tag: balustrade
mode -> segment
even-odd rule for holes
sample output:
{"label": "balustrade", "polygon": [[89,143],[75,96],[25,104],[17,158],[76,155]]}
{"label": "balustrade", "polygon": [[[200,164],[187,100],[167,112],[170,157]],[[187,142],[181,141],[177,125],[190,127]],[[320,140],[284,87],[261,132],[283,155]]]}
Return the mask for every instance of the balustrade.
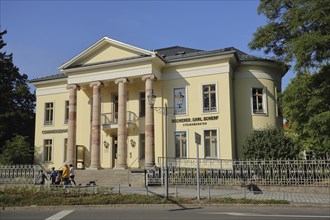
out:
{"label": "balustrade", "polygon": [[[112,128],[118,128],[118,113],[102,113],[101,116],[101,122],[103,129]],[[127,127],[137,126],[138,117],[134,112],[128,111],[127,112]]]}

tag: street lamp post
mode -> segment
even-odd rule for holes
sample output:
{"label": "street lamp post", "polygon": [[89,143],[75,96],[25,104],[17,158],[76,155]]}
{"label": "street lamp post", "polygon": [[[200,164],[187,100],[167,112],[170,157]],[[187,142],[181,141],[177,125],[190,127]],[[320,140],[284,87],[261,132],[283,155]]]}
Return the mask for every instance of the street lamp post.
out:
{"label": "street lamp post", "polygon": [[173,110],[173,114],[175,114],[175,109],[180,108],[181,108],[181,104],[182,106],[184,96],[181,93],[179,94],[175,97],[178,107],[168,107],[166,103],[165,102],[165,107],[155,107],[154,105],[156,97],[157,96],[152,93],[147,96],[149,105],[151,106],[151,108],[157,111],[161,111],[165,116],[164,135],[165,157],[165,164],[164,168],[165,178],[165,198],[168,199],[168,174],[168,149],[167,145],[168,129],[168,117],[169,111],[167,110],[171,109]]}

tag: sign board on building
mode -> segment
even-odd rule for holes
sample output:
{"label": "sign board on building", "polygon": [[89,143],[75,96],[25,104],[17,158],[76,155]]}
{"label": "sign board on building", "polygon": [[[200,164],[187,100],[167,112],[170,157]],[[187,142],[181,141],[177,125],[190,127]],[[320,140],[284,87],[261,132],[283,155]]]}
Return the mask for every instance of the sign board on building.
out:
{"label": "sign board on building", "polygon": [[197,144],[201,144],[201,135],[195,132],[195,143]]}

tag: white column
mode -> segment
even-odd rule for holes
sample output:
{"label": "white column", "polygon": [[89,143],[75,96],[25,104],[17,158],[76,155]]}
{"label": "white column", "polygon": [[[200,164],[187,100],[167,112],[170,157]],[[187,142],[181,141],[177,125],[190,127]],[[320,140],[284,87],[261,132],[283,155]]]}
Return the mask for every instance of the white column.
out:
{"label": "white column", "polygon": [[126,93],[125,84],[129,82],[127,78],[123,78],[115,80],[115,83],[118,84],[118,130],[117,139],[118,155],[117,159],[118,159],[116,168],[123,169],[127,168],[127,157],[126,128],[127,121],[126,102]]}
{"label": "white column", "polygon": [[90,168],[93,169],[99,169],[101,168],[100,161],[100,126],[101,106],[101,88],[103,85],[103,83],[98,81],[90,83],[90,87],[94,88],[93,89],[93,96],[92,117],[92,134],[91,159],[91,163]]}
{"label": "white column", "polygon": [[153,84],[155,79],[156,81],[156,77],[153,75],[142,76],[142,80],[145,81],[145,111],[145,163],[145,167],[153,167],[155,164],[155,158],[154,139],[154,111],[151,107],[148,102],[148,95],[153,94]]}
{"label": "white column", "polygon": [[79,85],[73,84],[69,85],[66,86],[67,90],[69,90],[69,103],[68,124],[68,129],[67,150],[67,159],[66,163],[68,164],[72,164],[76,167],[76,121],[77,101],[77,91],[81,89],[80,88]]}

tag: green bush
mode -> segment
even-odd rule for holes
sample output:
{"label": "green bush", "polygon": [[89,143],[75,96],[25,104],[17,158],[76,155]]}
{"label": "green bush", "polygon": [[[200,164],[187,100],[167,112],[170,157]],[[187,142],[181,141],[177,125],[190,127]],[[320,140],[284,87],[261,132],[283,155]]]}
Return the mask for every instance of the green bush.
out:
{"label": "green bush", "polygon": [[242,147],[241,155],[243,160],[259,160],[292,159],[298,159],[300,151],[299,145],[294,142],[292,138],[285,134],[284,130],[279,128],[265,128],[267,129],[253,131],[246,139]]}

